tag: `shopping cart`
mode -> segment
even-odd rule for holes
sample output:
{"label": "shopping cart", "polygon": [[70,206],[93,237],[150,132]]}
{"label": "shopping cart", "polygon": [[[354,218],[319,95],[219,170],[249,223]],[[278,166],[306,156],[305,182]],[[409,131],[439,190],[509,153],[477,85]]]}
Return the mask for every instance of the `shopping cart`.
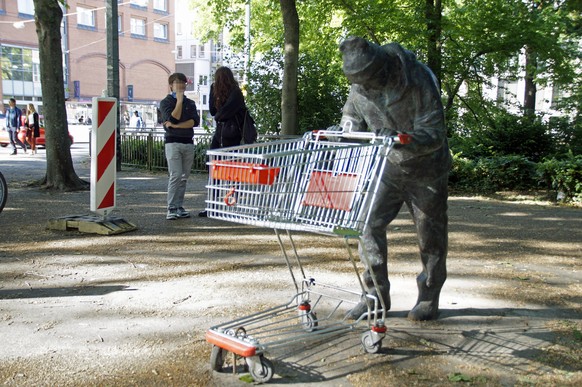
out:
{"label": "shopping cart", "polygon": [[[355,239],[359,240],[377,190],[378,180],[385,166],[386,157],[395,142],[400,142],[397,136],[380,137],[370,133],[347,133],[332,131],[309,132],[301,138],[227,148],[208,152],[209,177],[206,209],[209,217],[253,226],[273,228],[290,272],[296,292],[289,302],[212,327],[206,331],[206,340],[213,345],[210,360],[212,370],[220,371],[224,364],[226,352],[234,353],[236,370],[236,356],[243,357],[254,380],[260,383],[269,381],[274,375],[273,364],[264,356],[268,350],[315,338],[322,339],[355,329],[356,325],[365,320],[368,327],[360,338],[366,353],[379,352],[386,330],[384,322],[386,309],[383,298],[364,286],[349,241]],[[361,288],[357,291],[318,281],[305,273],[291,231],[310,232],[343,237],[351,264],[355,271]],[[361,301],[366,301],[369,310],[355,321],[348,318],[349,311]],[[377,280],[371,272],[373,283],[377,289]],[[362,260],[367,268],[367,256],[361,256]],[[289,240],[283,239],[283,230]]]}

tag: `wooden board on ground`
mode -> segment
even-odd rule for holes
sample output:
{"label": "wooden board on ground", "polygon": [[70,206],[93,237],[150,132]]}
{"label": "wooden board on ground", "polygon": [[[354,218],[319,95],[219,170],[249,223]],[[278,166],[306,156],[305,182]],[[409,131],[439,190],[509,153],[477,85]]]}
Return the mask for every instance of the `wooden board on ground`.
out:
{"label": "wooden board on ground", "polygon": [[104,218],[102,217],[91,215],[72,215],[49,220],[47,227],[48,229],[66,231],[76,229],[80,232],[85,233],[94,233],[104,235],[112,235],[132,231],[137,229],[137,226],[121,218],[109,216]]}

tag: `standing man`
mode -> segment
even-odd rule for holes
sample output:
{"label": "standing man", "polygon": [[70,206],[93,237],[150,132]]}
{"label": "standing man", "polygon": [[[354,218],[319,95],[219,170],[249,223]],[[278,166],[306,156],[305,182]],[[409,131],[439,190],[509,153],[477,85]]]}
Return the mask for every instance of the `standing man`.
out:
{"label": "standing man", "polygon": [[199,124],[200,120],[195,103],[184,95],[187,83],[187,77],[181,73],[170,74],[168,81],[171,92],[160,103],[160,107],[165,135],[165,152],[167,160],[169,177],[167,197],[167,214],[166,219],[171,220],[190,217],[190,213],[183,208],[183,204],[187,183],[191,170],[194,158],[194,149],[193,140],[194,132],[193,128]]}
{"label": "standing man", "polygon": [[[341,126],[350,131],[372,131],[382,135],[390,135],[398,133],[409,134],[413,140],[409,145],[396,145],[388,155],[386,167],[381,179],[376,199],[372,205],[369,222],[365,227],[359,248],[361,255],[366,252],[371,266],[366,268],[364,279],[372,294],[379,292],[385,302],[386,310],[390,309],[390,286],[387,263],[388,252],[387,237],[387,227],[406,203],[416,226],[423,271],[417,276],[418,296],[416,304],[407,317],[413,321],[437,319],[440,292],[447,276],[446,263],[448,241],[447,222],[448,174],[451,164],[451,157],[447,142],[443,108],[437,79],[429,68],[417,60],[414,54],[395,43],[380,46],[354,36],[344,41],[340,46],[343,58],[343,71],[352,84],[348,98],[343,109]],[[362,302],[351,311],[351,317],[357,318],[368,309]],[[370,270],[378,281],[378,290],[374,287]]]}
{"label": "standing man", "polygon": [[6,128],[8,132],[10,143],[12,147],[12,153],[9,155],[16,155],[17,151],[16,144],[19,144],[22,148],[25,154],[27,153],[26,147],[18,138],[18,134],[21,124],[21,117],[22,113],[20,109],[16,106],[16,101],[14,98],[10,98],[9,103],[9,107],[6,111]]}

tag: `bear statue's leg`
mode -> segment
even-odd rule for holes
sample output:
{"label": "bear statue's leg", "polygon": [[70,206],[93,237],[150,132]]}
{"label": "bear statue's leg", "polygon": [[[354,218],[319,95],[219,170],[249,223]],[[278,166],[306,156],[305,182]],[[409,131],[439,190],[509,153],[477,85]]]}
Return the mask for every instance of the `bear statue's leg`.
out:
{"label": "bear statue's leg", "polygon": [[[363,274],[363,278],[368,294],[382,298],[382,301],[378,297],[379,308],[382,307],[381,302],[383,301],[387,311],[390,310],[391,305],[390,294],[390,282],[389,282],[386,269],[387,267],[385,263],[378,265],[373,265],[369,270],[367,268]],[[367,303],[361,300],[348,314],[348,318],[355,320],[359,318],[364,313],[368,311]],[[370,269],[373,270],[376,276],[376,280],[379,286],[376,288],[372,279]],[[373,304],[370,305],[373,311]]]}
{"label": "bear statue's leg", "polygon": [[[408,318],[415,321],[435,320],[438,316],[438,312],[440,293],[443,285],[446,279],[446,270],[444,270],[444,274],[437,274],[434,271],[432,277],[438,279],[431,283],[428,280],[428,275],[426,271],[424,271],[418,275],[417,279],[418,293],[418,297],[415,307],[408,313]],[[427,285],[430,283],[431,286]]]}
{"label": "bear statue's leg", "polygon": [[[359,254],[365,266],[365,270],[363,274],[363,280],[369,294],[376,296],[381,295],[387,312],[391,306],[390,295],[390,283],[388,277],[387,254],[387,242],[386,229],[388,225],[397,215],[404,201],[401,197],[401,192],[393,184],[387,183],[383,180],[378,188],[377,199],[373,204],[368,222],[363,231],[359,247]],[[353,308],[348,314],[348,318],[357,319],[364,313],[368,311],[366,303],[362,301]],[[378,287],[376,288],[372,279],[372,272],[375,276]],[[366,258],[368,262],[366,265]]]}
{"label": "bear statue's leg", "polygon": [[448,245],[447,222],[447,180],[442,178],[416,190],[416,194],[411,196],[411,200],[408,204],[412,214],[417,230],[422,266],[422,272],[417,276],[418,298],[415,306],[409,313],[408,318],[417,321],[437,319],[440,293],[447,276],[446,263]]}

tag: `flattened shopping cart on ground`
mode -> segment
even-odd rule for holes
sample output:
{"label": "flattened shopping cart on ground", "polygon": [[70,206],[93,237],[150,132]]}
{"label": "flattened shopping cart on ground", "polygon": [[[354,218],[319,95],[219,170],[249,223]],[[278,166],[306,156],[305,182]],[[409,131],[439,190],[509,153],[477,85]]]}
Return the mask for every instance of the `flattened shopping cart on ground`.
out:
{"label": "flattened shopping cart on ground", "polygon": [[[296,291],[288,302],[268,309],[212,327],[206,333],[206,340],[213,345],[210,362],[212,370],[221,371],[227,351],[244,358],[250,373],[256,382],[268,382],[274,375],[273,363],[264,356],[268,350],[311,339],[321,339],[352,330],[360,323],[367,322],[368,328],[361,336],[362,347],[369,353],[379,352],[386,330],[384,323],[385,311],[384,301],[365,288],[349,243],[350,239],[359,239],[368,218],[370,206],[377,191],[377,176],[383,172],[387,154],[399,137],[380,137],[371,133],[345,134],[341,132],[320,131],[307,134],[302,138],[249,145],[208,151],[209,178],[206,208],[209,217],[237,223],[274,229]],[[306,274],[292,236],[291,231],[310,232],[343,237],[360,287],[357,291],[322,282]],[[369,311],[355,320],[348,318],[349,312],[359,301],[365,301]],[[366,266],[367,257],[361,257]],[[371,272],[374,284],[378,283]]]}

